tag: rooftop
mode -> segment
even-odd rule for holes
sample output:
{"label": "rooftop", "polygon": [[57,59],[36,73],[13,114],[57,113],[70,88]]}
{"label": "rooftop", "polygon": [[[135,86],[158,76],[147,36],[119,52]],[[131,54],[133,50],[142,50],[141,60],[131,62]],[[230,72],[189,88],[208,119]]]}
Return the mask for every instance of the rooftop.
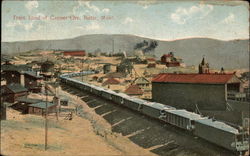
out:
{"label": "rooftop", "polygon": [[[35,103],[28,106],[39,108],[45,109],[46,107],[46,102],[38,102],[40,103]],[[54,106],[55,104],[48,102],[47,103],[47,108]]]}
{"label": "rooftop", "polygon": [[37,103],[43,101],[38,99],[33,99],[25,97],[19,97],[18,96],[17,101],[27,103]]}
{"label": "rooftop", "polygon": [[163,73],[159,74],[153,78],[152,82],[161,82],[170,83],[168,82],[175,83],[193,83],[212,84],[225,84],[227,83],[234,78],[234,81],[240,82],[240,81],[233,73],[231,74],[217,74],[213,73],[205,74],[198,74],[194,73],[190,74],[182,74],[166,73]]}
{"label": "rooftop", "polygon": [[137,85],[130,85],[124,92],[129,95],[142,95],[143,93],[142,89]]}
{"label": "rooftop", "polygon": [[10,85],[6,85],[6,89],[7,88],[11,91],[15,93],[23,92],[28,91],[26,88],[19,84],[8,84]]}
{"label": "rooftop", "polygon": [[36,75],[38,74],[35,72],[29,71],[25,71],[24,74],[31,76],[37,79],[41,79],[44,78],[40,75]]}
{"label": "rooftop", "polygon": [[111,84],[121,84],[119,83],[121,82],[116,79],[111,77],[111,78],[108,79],[102,84],[103,86]]}

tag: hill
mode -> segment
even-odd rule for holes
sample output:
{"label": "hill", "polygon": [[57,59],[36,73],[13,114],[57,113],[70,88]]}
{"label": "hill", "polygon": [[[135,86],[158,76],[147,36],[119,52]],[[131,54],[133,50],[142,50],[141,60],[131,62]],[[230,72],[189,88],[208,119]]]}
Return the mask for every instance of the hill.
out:
{"label": "hill", "polygon": [[[221,68],[222,66],[226,69],[245,68],[249,68],[249,53],[248,40],[239,40],[223,41],[214,39],[206,38],[187,38],[189,39],[184,39],[169,41],[162,41],[158,40],[158,45],[154,51],[155,54],[159,59],[162,54],[172,51],[174,52],[176,56],[182,57],[185,64],[190,65],[197,65],[201,60],[204,54],[210,64],[211,68]],[[12,42],[2,42],[2,54],[12,54],[18,52],[23,52],[38,49],[52,49],[71,50],[84,49],[88,52],[93,52],[99,48],[102,52],[111,52],[113,47],[113,39],[114,41],[114,52],[125,51],[128,53],[132,53],[136,44],[141,42],[144,40],[148,41],[152,40],[152,39],[131,35],[116,35],[96,34],[91,35],[85,35],[77,37],[71,39],[55,40],[40,40],[34,41]]]}

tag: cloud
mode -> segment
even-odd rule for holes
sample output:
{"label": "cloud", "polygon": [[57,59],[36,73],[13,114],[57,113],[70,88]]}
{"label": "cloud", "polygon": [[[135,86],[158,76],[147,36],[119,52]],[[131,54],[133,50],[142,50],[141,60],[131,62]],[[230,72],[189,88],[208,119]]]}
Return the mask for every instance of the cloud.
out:
{"label": "cloud", "polygon": [[85,26],[78,26],[76,27],[77,29],[88,30],[88,31],[93,30],[97,30],[101,29],[101,27],[98,23],[94,22],[91,22],[91,23]]}
{"label": "cloud", "polygon": [[39,4],[38,1],[34,0],[32,1],[28,1],[25,5],[26,8],[30,11],[35,8],[38,8]]}
{"label": "cloud", "polygon": [[235,15],[231,13],[230,12],[229,16],[222,20],[222,23],[227,24],[229,24],[235,22]]}
{"label": "cloud", "polygon": [[197,18],[201,19],[205,17],[213,10],[213,6],[212,5],[208,5],[200,4],[201,5],[196,6],[198,5],[191,6],[190,8],[186,8],[180,7],[175,10],[175,12],[170,15],[171,20],[176,23],[179,24],[185,24],[187,20],[189,20],[191,18]]}
{"label": "cloud", "polygon": [[134,20],[132,18],[128,17],[126,17],[123,22],[123,24],[128,24],[134,22]]}
{"label": "cloud", "polygon": [[105,8],[101,10],[103,11],[102,12],[106,13],[110,12],[110,9],[106,8]]}
{"label": "cloud", "polygon": [[33,22],[27,23],[25,24],[20,21],[21,20],[17,20],[15,21],[9,22],[5,25],[7,28],[16,27],[20,27],[26,30],[29,30],[33,28]]}
{"label": "cloud", "polygon": [[105,8],[101,9],[97,7],[98,6],[92,4],[88,1],[78,1],[78,4],[77,5],[73,7],[72,11],[74,15],[80,15],[80,16],[90,13],[90,11],[94,11],[96,13],[109,13],[110,11],[110,9],[109,8]]}
{"label": "cloud", "polygon": [[79,6],[84,6],[91,10],[95,11],[96,12],[100,12],[100,10],[97,6],[93,5],[90,4],[90,1],[78,1]]}

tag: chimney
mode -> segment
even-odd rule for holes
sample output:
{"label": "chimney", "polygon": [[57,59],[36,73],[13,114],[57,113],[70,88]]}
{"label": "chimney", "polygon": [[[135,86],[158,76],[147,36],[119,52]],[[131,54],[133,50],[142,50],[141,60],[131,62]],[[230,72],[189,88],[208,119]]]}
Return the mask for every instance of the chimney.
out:
{"label": "chimney", "polygon": [[22,86],[25,86],[24,76],[23,72],[20,77],[20,82]]}

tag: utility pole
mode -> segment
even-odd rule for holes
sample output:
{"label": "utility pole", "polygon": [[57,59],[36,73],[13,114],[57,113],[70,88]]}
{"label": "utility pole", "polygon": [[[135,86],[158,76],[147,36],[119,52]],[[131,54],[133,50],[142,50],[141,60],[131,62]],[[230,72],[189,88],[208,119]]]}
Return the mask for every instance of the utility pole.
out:
{"label": "utility pole", "polygon": [[48,110],[48,97],[47,84],[45,84],[45,89],[46,99],[46,103],[45,118],[45,150],[47,150],[48,135],[48,122],[47,118]]}
{"label": "utility pole", "polygon": [[[82,57],[82,71],[80,72],[83,72],[83,61],[84,59]],[[83,73],[81,73],[82,75],[82,83],[83,81]]]}

